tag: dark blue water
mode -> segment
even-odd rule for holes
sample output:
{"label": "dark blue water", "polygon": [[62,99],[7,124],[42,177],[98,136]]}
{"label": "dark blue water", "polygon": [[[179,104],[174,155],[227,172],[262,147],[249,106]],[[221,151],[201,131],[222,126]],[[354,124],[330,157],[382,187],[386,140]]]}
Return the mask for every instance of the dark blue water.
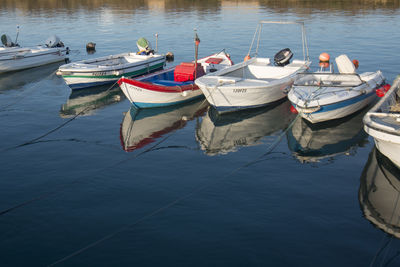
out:
{"label": "dark blue water", "polygon": [[[0,76],[0,266],[213,266],[398,266],[400,262],[398,187],[399,170],[374,149],[373,140],[362,130],[362,112],[348,118],[316,127],[305,123],[289,111],[289,103],[284,101],[265,108],[220,117],[202,100],[171,108],[135,111],[118,88],[106,92],[104,88],[73,93],[55,73],[56,65]],[[175,55],[175,63],[193,59],[193,28],[197,29],[200,39],[200,56],[205,56],[225,48],[235,62],[241,61],[246,54],[258,20],[304,20],[307,30],[311,59],[316,63],[321,52],[328,52],[334,57],[344,53],[360,61],[359,72],[381,70],[390,84],[399,71],[398,42],[400,38],[400,7],[394,4],[308,5],[261,4],[257,2],[194,2],[145,1],[141,4],[127,4],[122,1],[108,1],[65,5],[48,1],[16,1],[0,5],[0,30],[15,38],[16,25],[20,25],[19,43],[24,46],[40,44],[51,34],[57,34],[73,51],[71,61],[136,50],[134,42],[143,35],[155,45],[155,33],[159,33],[158,48],[161,53],[172,51]],[[290,47],[300,57],[300,31],[296,27],[278,28],[265,28],[261,56],[271,57],[283,47]],[[85,52],[86,42],[97,43],[97,52],[90,55]]]}

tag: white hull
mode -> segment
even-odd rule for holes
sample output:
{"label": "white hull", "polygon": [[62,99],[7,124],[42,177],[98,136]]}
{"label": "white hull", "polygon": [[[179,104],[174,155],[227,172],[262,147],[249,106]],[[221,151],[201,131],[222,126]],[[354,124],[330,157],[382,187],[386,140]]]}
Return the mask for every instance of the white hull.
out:
{"label": "white hull", "polygon": [[43,46],[39,46],[34,48],[19,48],[15,49],[13,48],[5,50],[0,52],[0,73],[2,73],[21,70],[36,67],[53,63],[65,60],[66,48],[48,48]]}
{"label": "white hull", "polygon": [[[304,80],[312,85],[304,85],[308,83],[297,85],[298,79],[295,84],[289,93],[288,97],[292,104],[303,118],[313,123],[317,123],[346,117],[360,110],[369,105],[378,98],[374,90],[384,82],[384,78],[380,71],[373,73],[367,73],[359,75],[355,74],[350,75],[344,74],[315,73],[301,74],[300,77],[304,76]],[[315,85],[315,81],[323,80],[321,85]],[[329,84],[334,82],[339,84],[334,85]]]}
{"label": "white hull", "polygon": [[399,104],[398,101],[398,97],[400,85],[400,78],[396,79],[391,88],[386,94],[364,117],[364,128],[367,133],[374,138],[375,144],[379,151],[387,157],[400,168],[400,115],[398,111]]}
{"label": "white hull", "polygon": [[117,81],[121,76],[130,77],[138,76],[149,73],[163,68],[165,64],[165,56],[156,54],[154,55],[138,55],[134,53],[125,53],[121,54],[81,61],[63,65],[59,69],[57,74],[62,76],[68,86],[72,89],[79,89],[111,83]]}
{"label": "white hull", "polygon": [[146,90],[140,87],[125,82],[121,83],[120,87],[131,103],[140,108],[147,108],[165,106],[177,104],[184,102],[189,101],[195,98],[202,96],[202,92],[198,88],[194,88],[194,90],[188,90],[180,92],[163,92],[150,90]]}
{"label": "white hull", "polygon": [[336,119],[338,119],[346,117],[364,108],[369,105],[374,101],[376,100],[376,96],[374,92],[370,96],[353,104],[331,110],[324,112],[309,113],[305,113],[301,112],[299,113],[301,117],[311,122],[312,123],[318,123]]}
{"label": "white hull", "polygon": [[254,58],[220,71],[207,75],[196,80],[196,83],[203,92],[209,103],[217,109],[221,113],[242,109],[260,107],[277,101],[285,97],[292,84],[297,73],[305,71],[310,62],[296,60],[292,63],[283,67],[274,66],[269,63],[269,59],[261,58]]}

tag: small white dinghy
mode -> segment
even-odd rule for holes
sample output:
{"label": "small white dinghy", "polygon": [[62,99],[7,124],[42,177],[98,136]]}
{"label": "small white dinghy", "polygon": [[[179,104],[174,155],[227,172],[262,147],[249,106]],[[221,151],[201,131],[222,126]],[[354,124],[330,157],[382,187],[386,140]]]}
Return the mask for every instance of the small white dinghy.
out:
{"label": "small white dinghy", "polygon": [[345,117],[358,111],[370,104],[377,98],[376,89],[382,85],[385,79],[380,71],[357,74],[355,66],[346,55],[340,55],[336,60],[339,73],[326,72],[304,73],[298,74],[293,86],[288,95],[289,100],[302,117],[312,123],[316,123]]}
{"label": "small white dinghy", "polygon": [[45,45],[41,45],[33,47],[29,47],[21,48],[16,44],[12,42],[10,37],[4,34],[1,39],[3,43],[4,47],[0,47],[0,73],[3,73],[31,68],[49,64],[61,61],[64,61],[66,56],[69,52],[69,48],[64,46],[64,45],[57,36],[53,36],[49,38],[45,43]]}
{"label": "small white dinghy", "polygon": [[375,144],[379,151],[387,157],[400,168],[400,76],[398,76],[389,90],[364,117],[363,121],[364,123],[364,128],[367,133],[374,138]]}
{"label": "small white dinghy", "polygon": [[250,52],[256,36],[259,38],[263,24],[271,23],[280,24],[299,24],[302,28],[303,60],[294,60],[290,63],[293,53],[287,48],[280,51],[275,55],[273,63],[269,58],[257,58],[258,48],[257,44],[256,57],[251,58],[246,56],[245,61],[227,68],[196,79],[195,83],[200,88],[210,104],[220,113],[228,112],[248,108],[254,108],[270,104],[286,97],[287,92],[291,86],[297,73],[305,71],[310,64],[308,57],[308,51],[305,32],[304,23],[300,22],[289,22],[261,21],[258,26],[254,35],[253,41],[249,51]]}
{"label": "small white dinghy", "polygon": [[116,81],[123,76],[126,77],[132,77],[145,74],[162,69],[165,65],[165,55],[155,53],[148,43],[147,50],[143,51],[143,42],[149,42],[143,38],[139,38],[137,45],[140,50],[138,53],[132,52],[118,54],[92,59],[84,60],[63,65],[59,67],[57,74],[62,76],[68,86],[72,89],[78,89],[102,85],[112,83]]}

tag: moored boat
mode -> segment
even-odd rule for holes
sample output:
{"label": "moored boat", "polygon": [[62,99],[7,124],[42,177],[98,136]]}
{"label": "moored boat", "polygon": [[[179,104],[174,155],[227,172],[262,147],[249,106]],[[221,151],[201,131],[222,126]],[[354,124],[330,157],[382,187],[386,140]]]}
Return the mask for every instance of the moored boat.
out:
{"label": "moored boat", "polygon": [[345,117],[358,111],[370,104],[377,99],[376,89],[384,84],[385,79],[380,71],[357,74],[355,66],[346,55],[341,55],[335,59],[340,73],[325,72],[303,73],[299,74],[296,78],[293,86],[288,95],[289,100],[302,117],[312,123],[316,123]]}
{"label": "moored boat", "polygon": [[64,47],[64,45],[57,36],[52,36],[46,41],[44,45],[40,45],[33,47],[20,47],[9,41],[9,37],[2,38],[3,43],[4,47],[0,48],[0,73],[4,73],[13,71],[17,71],[31,68],[45,65],[61,61],[64,61],[69,51],[69,47]]}
{"label": "moored boat", "polygon": [[198,60],[196,66],[195,62],[186,63],[182,63],[178,66],[140,77],[136,79],[121,78],[118,82],[122,90],[133,105],[139,108],[146,108],[172,105],[184,102],[202,96],[202,92],[197,85],[193,84],[196,77],[225,68],[233,64],[229,56],[225,51],[222,51]]}
{"label": "moored boat", "polygon": [[391,87],[382,98],[375,105],[372,109],[368,111],[363,120],[364,124],[364,128],[367,133],[374,138],[375,144],[379,151],[387,157],[400,168],[400,77],[399,75],[393,83]]}
{"label": "moored boat", "polygon": [[[78,89],[96,86],[113,83],[123,76],[126,77],[131,77],[138,76],[159,70],[164,68],[165,64],[165,55],[155,53],[149,45],[146,51],[141,50],[138,52],[130,52],[113,55],[92,59],[90,59],[74,62],[60,66],[58,70],[57,74],[62,76],[68,86],[72,89]],[[139,49],[143,47],[138,45]]]}
{"label": "moored boat", "polygon": [[195,83],[200,87],[210,104],[220,113],[228,112],[248,108],[254,108],[270,104],[286,97],[287,92],[291,86],[297,73],[305,71],[310,64],[308,57],[308,51],[304,25],[302,22],[289,22],[261,21],[257,27],[249,53],[251,50],[256,36],[260,37],[262,25],[271,23],[278,24],[299,24],[302,28],[303,59],[290,61],[293,56],[293,54],[289,48],[283,49],[276,54],[273,61],[268,58],[264,58],[258,57],[258,44],[256,50],[255,57],[246,56],[245,61],[235,65],[208,75],[198,78]]}

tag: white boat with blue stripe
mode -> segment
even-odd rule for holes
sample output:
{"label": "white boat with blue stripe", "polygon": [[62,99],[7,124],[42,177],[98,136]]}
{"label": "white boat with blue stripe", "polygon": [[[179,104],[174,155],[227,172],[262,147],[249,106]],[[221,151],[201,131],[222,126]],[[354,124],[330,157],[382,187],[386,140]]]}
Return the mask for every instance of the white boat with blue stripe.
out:
{"label": "white boat with blue stripe", "polygon": [[381,71],[371,72],[367,72],[360,74],[355,73],[355,68],[353,64],[346,55],[341,55],[336,61],[339,69],[339,73],[324,72],[306,73],[302,73],[297,76],[293,86],[288,95],[289,100],[302,117],[312,123],[316,123],[346,117],[367,106],[377,99],[376,89],[384,83],[384,78]]}

